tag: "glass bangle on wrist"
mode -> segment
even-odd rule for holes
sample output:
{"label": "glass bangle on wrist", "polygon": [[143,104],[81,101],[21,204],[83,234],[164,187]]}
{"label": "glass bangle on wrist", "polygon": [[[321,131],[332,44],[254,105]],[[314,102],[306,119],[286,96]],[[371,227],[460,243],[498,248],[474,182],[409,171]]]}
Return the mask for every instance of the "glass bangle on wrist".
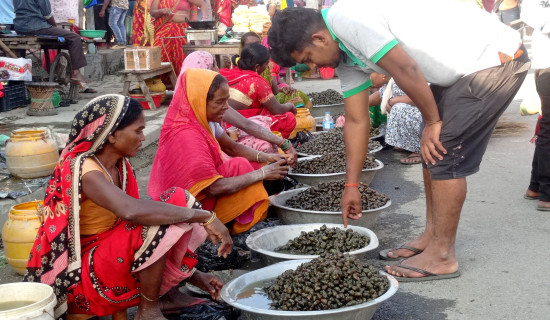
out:
{"label": "glass bangle on wrist", "polygon": [[216,213],[214,211],[210,211],[211,215],[211,217],[206,222],[202,223],[199,224],[202,226],[206,226],[212,223],[216,218]]}

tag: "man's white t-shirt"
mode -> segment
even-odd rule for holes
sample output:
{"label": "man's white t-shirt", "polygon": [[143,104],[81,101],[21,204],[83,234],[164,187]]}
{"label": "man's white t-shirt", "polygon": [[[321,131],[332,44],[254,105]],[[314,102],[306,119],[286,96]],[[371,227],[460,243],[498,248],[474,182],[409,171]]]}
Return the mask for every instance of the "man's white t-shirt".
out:
{"label": "man's white t-shirt", "polygon": [[326,23],[333,36],[340,44],[340,48],[346,53],[336,70],[341,81],[345,98],[370,87],[369,73],[376,72],[389,74],[375,64],[398,43],[416,61],[428,82],[442,86],[449,86],[465,75],[495,66],[500,65],[499,51],[513,57],[522,42],[519,33],[505,25],[480,8],[470,4],[451,0],[340,0],[335,5],[323,12]]}

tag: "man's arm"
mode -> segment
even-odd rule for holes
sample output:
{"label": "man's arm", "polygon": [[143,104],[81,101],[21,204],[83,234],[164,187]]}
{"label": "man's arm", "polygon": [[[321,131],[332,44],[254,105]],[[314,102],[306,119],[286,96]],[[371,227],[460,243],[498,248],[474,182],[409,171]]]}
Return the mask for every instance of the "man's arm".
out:
{"label": "man's arm", "polygon": [[[368,145],[370,133],[369,94],[369,90],[364,90],[345,99],[345,106],[346,122],[344,128],[344,132],[346,156],[346,184],[354,184],[359,183],[359,179],[368,150]],[[341,202],[343,222],[347,228],[347,218],[360,219],[362,210],[361,195],[357,186],[345,186]]]}
{"label": "man's arm", "polygon": [[40,11],[44,17],[45,20],[51,25],[55,27],[56,25],[53,15],[53,12],[51,8],[50,1],[48,0],[38,1],[38,5],[40,9]]}
{"label": "man's arm", "polygon": [[111,1],[109,0],[104,0],[104,3],[103,4],[100,12],[99,15],[101,18],[105,17],[106,10],[108,7]]}
{"label": "man's arm", "polygon": [[442,160],[442,155],[447,153],[440,141],[442,123],[434,97],[418,65],[398,44],[386,53],[376,64],[388,72],[394,79],[399,87],[403,90],[419,109],[423,116],[426,125],[422,134],[421,143],[421,148],[422,156],[425,162],[435,164],[436,162],[435,158]]}

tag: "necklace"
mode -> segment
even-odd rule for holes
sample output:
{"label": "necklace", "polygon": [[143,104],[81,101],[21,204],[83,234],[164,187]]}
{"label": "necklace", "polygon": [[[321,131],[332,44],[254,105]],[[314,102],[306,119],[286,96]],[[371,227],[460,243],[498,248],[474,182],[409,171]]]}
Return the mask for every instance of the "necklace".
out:
{"label": "necklace", "polygon": [[107,169],[106,169],[102,163],[95,155],[95,153],[93,156],[94,158],[104,171],[105,171],[109,178],[112,183],[115,184],[113,179],[111,175]]}

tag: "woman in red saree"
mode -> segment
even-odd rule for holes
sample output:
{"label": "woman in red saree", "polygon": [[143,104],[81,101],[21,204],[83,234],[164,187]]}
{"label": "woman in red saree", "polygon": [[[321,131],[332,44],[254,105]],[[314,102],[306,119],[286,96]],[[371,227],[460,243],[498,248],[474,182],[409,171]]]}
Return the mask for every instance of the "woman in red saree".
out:
{"label": "woman in red saree", "polygon": [[193,252],[204,240],[207,233],[213,241],[221,240],[223,249],[218,253],[225,255],[231,251],[232,242],[228,231],[212,212],[200,210],[200,204],[185,190],[173,187],[159,197],[164,203],[139,199],[137,182],[127,158],[136,155],[144,139],[143,132],[145,121],[139,102],[120,95],[105,95],[92,100],[75,116],[67,145],[49,181],[42,210],[43,221],[30,255],[25,281],[43,282],[52,286],[57,298],[55,318],[64,317],[66,313],[103,316],[113,314],[132,306],[139,306],[136,319],[162,318],[159,301],[159,296],[170,293],[160,299],[165,310],[201,302],[182,296],[179,305],[174,303],[174,297],[179,292],[175,286],[185,278],[204,287],[215,297],[223,284],[209,275],[193,270],[198,258]]}
{"label": "woman in red saree", "polygon": [[271,131],[280,131],[283,138],[288,138],[296,125],[296,109],[293,103],[286,103],[282,104],[278,102],[274,95],[270,84],[261,75],[268,66],[270,56],[267,48],[257,43],[252,43],[245,47],[242,51],[236,67],[232,69],[220,69],[220,74],[226,77],[231,88],[231,106],[241,113],[244,117],[249,118],[260,115],[272,118]]}
{"label": "woman in red saree", "polygon": [[[258,222],[266,218],[269,203],[267,193],[261,181],[282,179],[290,169],[280,155],[260,152],[235,142],[226,135],[219,125],[224,113],[228,109],[229,89],[226,79],[213,71],[200,69],[187,69],[185,73],[179,77],[174,95],[161,130],[158,150],[155,157],[149,180],[148,193],[155,200],[168,185],[185,188],[201,202],[204,208],[214,210],[221,221],[226,224],[232,223],[230,229],[233,234],[241,233],[248,230]],[[234,158],[222,157],[222,151]],[[256,162],[271,163],[262,167]],[[256,171],[249,161],[254,162],[258,168]]]}
{"label": "woman in red saree", "polygon": [[[134,13],[133,32],[133,44],[145,45],[151,42],[153,46],[161,48],[161,55],[162,61],[169,61],[171,62],[176,74],[180,74],[180,68],[185,57],[182,46],[187,44],[185,29],[189,26],[186,22],[186,18],[192,21],[198,19],[203,20],[207,20],[211,19],[211,11],[210,7],[205,0],[138,0]],[[152,26],[154,34],[154,40],[148,36],[148,20],[147,13],[152,19]],[[197,8],[201,10],[201,16],[197,18]]]}

